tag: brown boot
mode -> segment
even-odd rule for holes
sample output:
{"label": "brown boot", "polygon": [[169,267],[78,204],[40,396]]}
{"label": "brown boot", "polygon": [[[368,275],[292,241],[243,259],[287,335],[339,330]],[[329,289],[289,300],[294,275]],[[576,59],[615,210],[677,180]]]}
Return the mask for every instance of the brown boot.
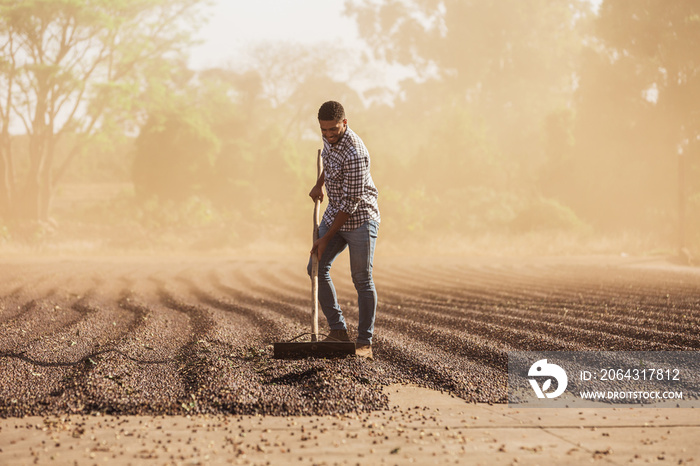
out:
{"label": "brown boot", "polygon": [[356,343],[356,356],[371,360],[373,360],[373,355],[372,348],[371,344],[361,343]]}
{"label": "brown boot", "polygon": [[323,341],[350,341],[348,334],[346,329],[342,329],[336,330],[331,329],[326,337]]}

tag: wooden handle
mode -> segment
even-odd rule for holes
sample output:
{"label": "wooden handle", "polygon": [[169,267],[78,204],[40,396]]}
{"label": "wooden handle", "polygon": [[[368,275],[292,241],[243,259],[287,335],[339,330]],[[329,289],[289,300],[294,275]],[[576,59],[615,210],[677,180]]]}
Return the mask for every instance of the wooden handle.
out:
{"label": "wooden handle", "polygon": [[[318,254],[313,254],[311,258],[312,301],[312,318],[311,341],[318,341],[318,258]],[[313,242],[315,242],[318,238],[320,210],[320,199],[315,200],[313,219]],[[321,170],[321,151],[319,148],[317,155],[317,180],[320,176]]]}

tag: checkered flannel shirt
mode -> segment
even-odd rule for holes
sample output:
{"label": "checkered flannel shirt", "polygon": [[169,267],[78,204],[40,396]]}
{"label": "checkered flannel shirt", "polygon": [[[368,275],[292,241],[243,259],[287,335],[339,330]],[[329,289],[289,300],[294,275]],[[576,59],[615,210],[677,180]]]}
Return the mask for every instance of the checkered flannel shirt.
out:
{"label": "checkered flannel shirt", "polygon": [[339,210],[351,215],[342,227],[339,231],[352,231],[371,219],[380,222],[380,215],[377,201],[378,191],[373,182],[370,172],[370,156],[363,142],[348,126],[343,136],[336,144],[332,145],[323,137],[324,147],[322,153],[326,190],[329,203],[322,218],[329,227],[333,222]]}

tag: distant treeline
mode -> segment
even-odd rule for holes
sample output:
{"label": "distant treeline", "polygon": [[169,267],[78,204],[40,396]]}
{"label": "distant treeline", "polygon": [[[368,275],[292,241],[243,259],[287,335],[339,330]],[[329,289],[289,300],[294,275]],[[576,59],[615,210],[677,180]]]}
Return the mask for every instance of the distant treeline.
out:
{"label": "distant treeline", "polygon": [[[347,50],[274,43],[251,51],[252,64],[197,71],[186,68],[186,51],[206,5],[196,0],[97,2],[47,0],[3,3],[0,7],[0,106],[2,121],[0,212],[4,218],[49,219],[55,187],[67,180],[130,180],[134,183],[133,205],[190,206],[193,198],[204,200],[214,213],[276,228],[302,231],[308,204],[306,196],[314,177],[316,151],[321,145],[316,119],[317,107],[327,99],[340,100],[346,107],[350,125],[369,147],[387,235],[473,234],[554,230],[575,232],[637,230],[676,240],[680,225],[687,225],[687,241],[700,243],[700,47],[700,3],[689,0],[604,1],[596,12],[589,1],[553,2],[545,0],[409,1],[347,2],[345,13],[356,20],[361,36],[377,60],[410,67],[416,74],[395,89],[372,89],[361,94],[349,86],[351,74],[361,72],[362,63],[354,63]],[[24,136],[11,136],[10,129],[24,128]]]}

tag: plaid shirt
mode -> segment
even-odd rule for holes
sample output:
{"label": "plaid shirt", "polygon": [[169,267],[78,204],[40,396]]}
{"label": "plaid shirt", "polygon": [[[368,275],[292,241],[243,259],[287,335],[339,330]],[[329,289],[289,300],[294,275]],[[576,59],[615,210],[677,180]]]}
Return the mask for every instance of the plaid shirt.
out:
{"label": "plaid shirt", "polygon": [[339,231],[352,231],[371,219],[380,222],[380,215],[377,202],[378,192],[373,182],[370,172],[370,158],[369,153],[360,137],[347,126],[344,135],[336,144],[332,145],[323,137],[324,147],[322,153],[326,190],[329,203],[322,218],[329,227],[333,222],[339,210],[351,215],[342,227]]}

